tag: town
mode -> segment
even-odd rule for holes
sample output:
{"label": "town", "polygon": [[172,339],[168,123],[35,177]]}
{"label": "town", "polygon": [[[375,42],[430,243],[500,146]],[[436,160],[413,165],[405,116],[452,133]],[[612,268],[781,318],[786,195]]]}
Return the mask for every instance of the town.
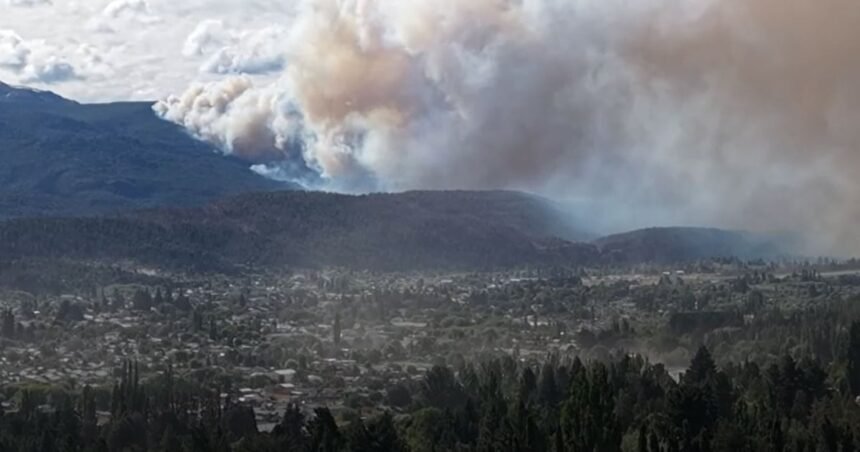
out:
{"label": "town", "polygon": [[[671,267],[650,266],[608,269],[527,269],[491,273],[387,274],[338,270],[259,272],[239,276],[159,274],[159,284],[118,284],[95,287],[83,294],[35,294],[9,290],[2,292],[0,375],[4,411],[18,411],[24,393],[50,407],[53,394],[81,391],[85,386],[95,392],[101,421],[110,419],[110,392],[131,361],[144,381],[170,371],[192,385],[207,385],[225,398],[253,408],[260,431],[273,429],[289,405],[330,407],[341,419],[368,418],[381,413],[408,410],[427,371],[437,365],[460,369],[469,364],[504,356],[532,366],[551,359],[609,360],[627,354],[643,355],[676,376],[685,369],[699,344],[712,345],[716,360],[772,362],[797,347],[821,347],[810,351],[825,359],[838,341],[802,337],[790,343],[752,339],[764,337],[768,330],[809,322],[795,315],[809,310],[858,311],[848,301],[860,296],[860,276],[850,265],[748,262],[733,260],[712,260]],[[812,328],[798,334],[826,334]],[[827,334],[846,334],[843,327]]]}

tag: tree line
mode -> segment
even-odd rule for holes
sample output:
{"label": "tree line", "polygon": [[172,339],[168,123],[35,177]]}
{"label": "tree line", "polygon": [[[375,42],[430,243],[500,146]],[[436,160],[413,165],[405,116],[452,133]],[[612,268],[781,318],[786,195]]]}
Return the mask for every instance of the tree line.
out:
{"label": "tree line", "polygon": [[[272,431],[260,432],[253,408],[233,401],[228,385],[194,384],[177,377],[170,366],[159,375],[143,380],[136,362],[126,363],[106,400],[91,388],[53,398],[47,403],[30,389],[21,392],[16,409],[0,415],[0,450],[46,452],[159,451],[182,452],[309,451],[332,452],[410,451],[419,452],[464,451],[631,452],[804,451],[851,452],[860,445],[860,321],[852,323],[847,353],[827,365],[808,357],[797,360],[788,355],[765,368],[751,362],[731,363],[718,367],[707,348],[702,346],[680,376],[639,356],[623,355],[606,362],[588,362],[551,355],[541,364],[527,364],[509,356],[458,367],[435,366],[419,381],[407,383],[414,396],[409,406],[394,412],[383,407],[367,418],[336,416],[336,410],[290,405]],[[99,416],[100,408],[109,411],[110,416]]]}

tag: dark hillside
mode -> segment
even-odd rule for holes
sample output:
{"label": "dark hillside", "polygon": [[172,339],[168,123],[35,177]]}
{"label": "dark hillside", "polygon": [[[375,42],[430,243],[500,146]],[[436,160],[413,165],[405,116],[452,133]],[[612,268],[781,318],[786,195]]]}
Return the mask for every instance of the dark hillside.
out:
{"label": "dark hillside", "polygon": [[338,266],[367,269],[404,270],[433,268],[482,269],[508,267],[529,264],[562,264],[594,262],[597,256],[595,247],[558,238],[565,224],[543,199],[514,192],[421,192],[352,196],[312,192],[287,191],[244,195],[211,204],[203,208],[150,210],[116,217],[23,219],[0,223],[0,256],[113,260],[125,259],[145,263],[187,268],[216,269],[247,265]]}
{"label": "dark hillside", "polygon": [[654,262],[659,263],[681,262],[714,257],[728,257],[749,258],[774,257],[780,255],[780,248],[771,237],[743,232],[708,228],[676,227],[644,229],[605,237],[594,241],[608,261],[622,263]]}
{"label": "dark hillside", "polygon": [[11,87],[0,82],[0,218],[32,216],[82,216],[162,206],[196,206],[221,197],[240,193],[284,189],[290,187],[267,179],[250,171],[248,163],[218,155],[211,147],[192,138],[178,127],[157,118],[148,103],[79,104],[51,93]]}

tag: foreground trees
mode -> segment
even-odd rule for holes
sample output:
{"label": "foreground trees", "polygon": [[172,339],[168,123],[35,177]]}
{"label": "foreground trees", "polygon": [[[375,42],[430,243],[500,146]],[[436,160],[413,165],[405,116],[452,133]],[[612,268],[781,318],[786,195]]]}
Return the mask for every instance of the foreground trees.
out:
{"label": "foreground trees", "polygon": [[847,361],[847,373],[848,383],[853,395],[860,397],[860,322],[854,322],[851,326],[849,336],[849,347]]}
{"label": "foreground trees", "polygon": [[718,367],[707,348],[702,347],[677,382],[662,365],[651,364],[641,357],[622,356],[605,363],[549,358],[540,366],[524,365],[509,356],[459,368],[433,367],[419,383],[405,383],[414,395],[412,403],[396,416],[382,406],[376,415],[339,421],[335,412],[325,408],[306,410],[291,404],[271,433],[259,433],[252,409],[221,398],[219,389],[180,384],[171,369],[144,383],[134,362],[126,364],[109,398],[110,420],[98,423],[95,391],[90,388],[55,401],[50,407],[38,406],[36,394],[23,392],[17,410],[0,416],[0,451],[186,451],[190,452],[263,451],[377,452],[390,451],[497,451],[598,452],[815,451],[850,452],[860,447],[860,405],[855,401],[860,349],[860,324],[854,323],[844,359],[826,366],[809,359],[796,360],[788,356],[764,369],[751,362]]}

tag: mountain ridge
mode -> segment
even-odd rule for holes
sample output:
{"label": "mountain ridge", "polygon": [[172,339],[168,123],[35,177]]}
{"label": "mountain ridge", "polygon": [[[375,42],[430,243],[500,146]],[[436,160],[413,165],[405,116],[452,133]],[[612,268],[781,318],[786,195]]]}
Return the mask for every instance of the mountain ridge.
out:
{"label": "mountain ridge", "polygon": [[[109,216],[7,220],[0,223],[0,255],[9,259],[50,258],[137,262],[141,264],[180,269],[227,270],[245,267],[339,267],[388,271],[424,270],[428,269],[483,270],[530,266],[594,266],[648,262],[669,263],[712,257],[730,257],[726,250],[743,250],[742,233],[694,228],[654,229],[630,232],[637,240],[629,241],[627,235],[611,236],[589,242],[550,202],[532,195],[515,192],[489,191],[458,191],[387,193],[357,195],[296,191],[241,194],[200,207],[151,209]],[[703,234],[717,234],[723,241],[709,251],[696,239]],[[643,252],[657,246],[657,254]],[[667,243],[665,237],[674,237],[675,243]]]}
{"label": "mountain ridge", "polygon": [[221,155],[210,146],[193,138],[180,128],[157,117],[148,103],[128,102],[101,104],[81,104],[49,92],[14,87],[0,82],[0,186],[0,218],[65,215],[96,215],[166,206],[186,207],[204,204],[220,197],[249,192],[289,189],[293,186],[268,179],[251,171],[247,162]]}
{"label": "mountain ridge", "polygon": [[608,259],[620,263],[644,262],[667,263],[717,257],[757,258],[768,257],[775,257],[785,254],[776,237],[768,234],[755,233],[709,227],[649,227],[601,237],[594,242]]}
{"label": "mountain ridge", "polygon": [[128,260],[176,266],[229,268],[246,265],[345,266],[384,269],[458,268],[463,269],[507,267],[521,265],[594,265],[679,261],[720,255],[760,256],[774,254],[774,247],[747,234],[713,229],[653,228],[594,239],[561,206],[538,196],[514,191],[420,191],[358,195],[289,191],[295,187],[271,180],[250,171],[248,162],[217,153],[211,146],[188,135],[181,127],[158,118],[148,102],[82,104],[47,91],[15,87],[0,82],[0,185],[0,221],[0,258],[55,258]]}

